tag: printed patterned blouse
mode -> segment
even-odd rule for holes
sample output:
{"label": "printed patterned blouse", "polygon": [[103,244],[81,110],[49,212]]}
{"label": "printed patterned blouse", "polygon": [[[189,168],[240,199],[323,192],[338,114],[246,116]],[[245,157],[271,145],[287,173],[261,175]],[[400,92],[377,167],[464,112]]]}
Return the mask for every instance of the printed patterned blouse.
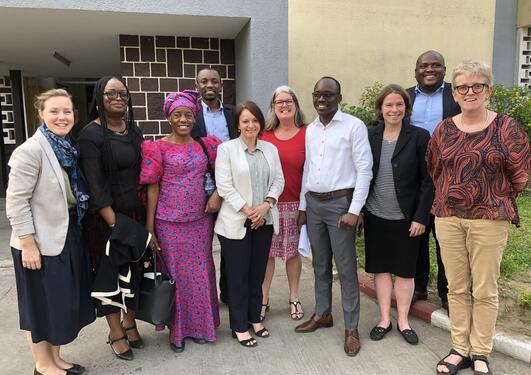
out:
{"label": "printed patterned blouse", "polygon": [[437,126],[429,143],[426,158],[429,172],[434,182],[436,192],[431,212],[436,216],[443,217],[455,216],[467,219],[508,220],[519,226],[519,220],[515,198],[526,188],[531,168],[529,143],[526,134],[515,119],[499,113],[486,128],[479,132],[467,133],[459,130],[451,118],[445,119]]}

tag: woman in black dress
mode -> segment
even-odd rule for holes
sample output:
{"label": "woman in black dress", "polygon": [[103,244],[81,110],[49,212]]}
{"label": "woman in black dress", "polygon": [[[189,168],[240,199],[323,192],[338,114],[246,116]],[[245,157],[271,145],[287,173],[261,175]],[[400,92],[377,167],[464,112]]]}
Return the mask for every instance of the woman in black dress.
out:
{"label": "woman in black dress", "polygon": [[53,89],[39,95],[35,104],[42,122],[34,135],[16,149],[10,159],[9,185],[6,194],[6,213],[12,227],[11,244],[17,288],[20,328],[27,331],[27,339],[35,360],[34,374],[78,374],[86,371],[82,366],[64,361],[60,355],[60,346],[73,341],[81,329],[95,320],[94,305],[90,296],[91,282],[90,263],[81,238],[80,221],[88,205],[88,196],[77,163],[79,152],[69,133],[74,124],[74,110],[70,95],[63,89]]}
{"label": "woman in black dress", "polygon": [[375,274],[375,285],[380,313],[380,322],[370,331],[370,339],[379,341],[393,328],[390,319],[391,298],[393,291],[396,297],[398,317],[397,328],[408,344],[418,344],[418,337],[409,324],[408,315],[414,288],[414,277],[420,242],[420,237],[429,221],[429,213],[433,199],[433,183],[426,169],[425,154],[430,136],[426,130],[410,125],[408,119],[411,113],[411,102],[407,92],[401,87],[393,84],[384,87],[376,100],[375,106],[376,116],[380,121],[379,125],[369,130],[369,140],[373,156],[373,178],[364,211],[366,271]]}
{"label": "woman in black dress", "polygon": [[[96,84],[89,117],[92,121],[83,128],[78,137],[81,150],[81,166],[87,179],[91,194],[89,212],[84,222],[84,237],[92,257],[93,269],[96,276],[105,248],[106,242],[112,229],[116,223],[116,213],[128,216],[144,226],[145,222],[145,210],[139,185],[139,176],[141,160],[140,148],[143,137],[139,128],[134,124],[132,106],[128,89],[120,79],[115,77],[103,77]],[[125,298],[125,306],[108,301],[97,300],[97,315],[106,317],[110,330],[108,341],[116,357],[130,361],[134,357],[130,347],[142,349],[143,342],[136,327],[134,316],[138,306],[138,290],[142,269],[142,261],[130,264],[132,271],[132,298]]]}

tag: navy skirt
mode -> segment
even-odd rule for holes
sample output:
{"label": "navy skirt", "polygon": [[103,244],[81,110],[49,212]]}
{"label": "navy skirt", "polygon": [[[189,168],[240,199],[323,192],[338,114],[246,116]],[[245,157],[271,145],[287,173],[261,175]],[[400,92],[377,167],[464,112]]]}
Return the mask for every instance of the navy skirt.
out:
{"label": "navy skirt", "polygon": [[65,245],[60,255],[54,256],[42,256],[42,266],[40,270],[32,270],[22,267],[21,250],[11,249],[14,263],[18,300],[20,329],[31,332],[33,343],[45,341],[53,345],[63,345],[71,342],[77,337],[80,330],[95,320],[94,302],[90,295],[92,279],[88,254],[83,248],[83,244],[81,240],[81,228],[76,224],[76,220],[71,215]]}
{"label": "navy skirt", "polygon": [[378,217],[367,211],[364,213],[364,233],[366,262],[365,267],[366,272],[373,273],[389,273],[404,278],[413,278],[415,274],[421,236],[413,237],[409,237],[410,222],[406,220],[388,220]]}

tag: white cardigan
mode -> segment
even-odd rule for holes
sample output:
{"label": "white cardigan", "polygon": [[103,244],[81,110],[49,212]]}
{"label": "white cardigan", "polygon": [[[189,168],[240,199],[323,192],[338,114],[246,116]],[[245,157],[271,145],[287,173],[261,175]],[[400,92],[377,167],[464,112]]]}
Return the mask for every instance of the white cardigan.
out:
{"label": "white cardigan", "polygon": [[[215,175],[217,190],[223,201],[215,225],[214,231],[218,234],[231,239],[242,239],[247,231],[244,225],[247,216],[239,210],[246,204],[252,207],[252,193],[251,178],[244,147],[240,139],[236,138],[220,145],[217,150]],[[266,196],[277,200],[284,188],[284,178],[277,148],[269,142],[258,140],[257,147],[262,151],[269,166],[268,192]],[[278,235],[279,227],[279,212],[276,204],[271,210],[274,232]]]}
{"label": "white cardigan", "polygon": [[21,250],[19,236],[34,234],[36,242],[43,256],[56,256],[62,252],[66,239],[69,222],[69,216],[65,184],[62,169],[52,148],[42,132],[37,130],[34,135],[21,145],[15,149],[9,161],[10,170],[8,187],[6,193],[6,213],[12,228],[10,247]]}

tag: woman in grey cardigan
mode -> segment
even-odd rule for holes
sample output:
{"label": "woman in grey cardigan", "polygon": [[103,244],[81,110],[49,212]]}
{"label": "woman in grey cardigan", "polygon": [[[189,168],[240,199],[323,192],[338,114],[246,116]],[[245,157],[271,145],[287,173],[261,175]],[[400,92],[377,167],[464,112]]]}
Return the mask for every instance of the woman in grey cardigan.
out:
{"label": "woman in grey cardigan", "polygon": [[52,89],[38,96],[35,105],[42,123],[34,135],[16,149],[9,162],[10,170],[6,201],[6,213],[12,227],[11,244],[17,287],[20,327],[25,333],[35,360],[35,374],[79,374],[85,371],[82,366],[65,361],[60,356],[60,346],[73,341],[81,329],[95,320],[95,312],[90,294],[91,276],[88,255],[82,248],[80,222],[88,202],[88,195],[84,190],[81,174],[77,167],[78,150],[68,135],[74,124],[73,102],[67,91],[60,89]]}

